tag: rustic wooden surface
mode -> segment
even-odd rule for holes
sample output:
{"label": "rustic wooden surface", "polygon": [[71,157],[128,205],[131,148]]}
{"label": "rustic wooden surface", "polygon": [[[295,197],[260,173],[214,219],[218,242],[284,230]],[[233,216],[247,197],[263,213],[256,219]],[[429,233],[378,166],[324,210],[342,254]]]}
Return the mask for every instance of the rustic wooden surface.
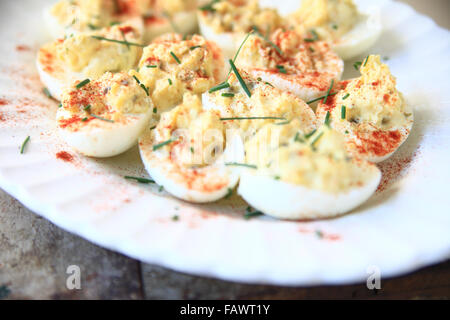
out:
{"label": "rustic wooden surface", "polygon": [[[450,299],[450,261],[418,271],[410,275],[382,281],[382,289],[376,292],[367,289],[365,284],[342,286],[331,286],[304,288],[290,288],[260,285],[247,285],[187,275],[171,271],[154,265],[142,264],[134,260],[94,245],[57,227],[23,207],[19,202],[0,190],[0,299],[377,299],[381,298],[394,299]],[[66,271],[69,265],[78,265],[81,269],[81,290],[67,290],[66,285],[67,276]]]}

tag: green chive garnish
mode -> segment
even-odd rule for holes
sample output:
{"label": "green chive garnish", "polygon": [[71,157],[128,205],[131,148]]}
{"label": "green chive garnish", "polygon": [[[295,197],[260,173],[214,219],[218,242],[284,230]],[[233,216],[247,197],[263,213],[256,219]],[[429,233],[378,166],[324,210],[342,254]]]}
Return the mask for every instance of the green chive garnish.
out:
{"label": "green chive garnish", "polygon": [[89,118],[85,117],[84,118],[83,117],[81,121],[84,122],[88,121],[88,119]]}
{"label": "green chive garnish", "polygon": [[154,180],[138,177],[129,176],[125,176],[124,178],[130,180],[134,180],[140,183],[145,184],[152,184],[156,182]]}
{"label": "green chive garnish", "polygon": [[314,42],[320,39],[319,38],[319,37],[316,31],[314,30],[312,30],[310,31],[313,36],[313,38],[305,38],[304,41],[307,42]]}
{"label": "green chive garnish", "polygon": [[322,132],[311,142],[311,146],[314,147],[314,146],[322,136],[323,136],[324,132]]}
{"label": "green chive garnish", "polygon": [[247,220],[255,217],[263,215],[263,213],[259,211],[255,211],[253,212],[249,212],[245,213],[244,218],[245,219]]}
{"label": "green chive garnish", "polygon": [[179,220],[179,216],[178,215],[174,215],[172,218],[173,221],[178,221]]}
{"label": "green chive garnish", "polygon": [[362,64],[362,62],[358,61],[357,63],[356,61],[353,65],[356,70],[359,71],[360,68]]}
{"label": "green chive garnish", "polygon": [[330,124],[330,113],[328,110],[325,117],[325,122],[324,120],[325,125],[329,126]]}
{"label": "green chive garnish", "polygon": [[26,145],[27,145],[31,138],[32,137],[28,136],[27,137],[23,142],[21,146],[20,153],[21,154],[23,154],[25,150]]}
{"label": "green chive garnish", "polygon": [[90,79],[86,79],[80,82],[76,85],[76,89],[79,89],[83,87],[89,83],[90,83]]}
{"label": "green chive garnish", "polygon": [[90,36],[93,38],[98,40],[111,42],[120,44],[128,46],[135,46],[142,47],[146,47],[146,45],[135,43],[127,41],[122,41],[113,39],[109,39],[104,37],[98,36]]}
{"label": "green chive garnish", "polygon": [[178,64],[181,64],[181,62],[177,56],[176,56],[174,52],[170,51],[170,54]]}
{"label": "green chive garnish", "polygon": [[222,83],[214,87],[209,90],[209,93],[213,93],[213,92],[228,88],[230,88],[230,84],[227,82],[223,82],[225,83]]}
{"label": "green chive garnish", "polygon": [[[315,99],[308,101],[307,104],[310,104],[316,102],[325,98],[325,94],[324,96],[319,97]],[[336,93],[331,93],[327,96],[332,96],[337,94],[339,92],[334,92]]]}
{"label": "green chive garnish", "polygon": [[168,81],[169,85],[172,85],[173,83],[171,79],[169,77]]}
{"label": "green chive garnish", "polygon": [[323,103],[324,104],[326,104],[328,97],[330,94],[332,88],[334,84],[334,78],[331,82],[330,86],[324,98]]}
{"label": "green chive garnish", "polygon": [[141,88],[145,91],[146,95],[149,96],[149,92],[147,87],[143,84],[140,81],[134,74],[133,77]]}
{"label": "green chive garnish", "polygon": [[348,93],[341,99],[345,100],[351,95]]}
{"label": "green chive garnish", "polygon": [[370,56],[367,56],[364,62],[363,66],[365,67],[368,61],[369,57]]}
{"label": "green chive garnish", "polygon": [[91,105],[88,105],[84,107],[83,110],[86,111],[90,111],[91,107]]}
{"label": "green chive garnish", "polygon": [[223,121],[238,120],[287,120],[286,118],[280,117],[231,117],[227,118],[221,118],[219,119]]}
{"label": "green chive garnish", "polygon": [[157,68],[157,65],[148,65],[145,67],[150,68]]}
{"label": "green chive garnish", "polygon": [[43,92],[47,97],[47,98],[52,99],[53,99],[53,98],[48,89],[49,88],[45,88],[44,87]]}
{"label": "green chive garnish", "polygon": [[286,74],[287,72],[284,66],[282,65],[277,65],[276,68],[277,68],[279,72]]}
{"label": "green chive garnish", "polygon": [[282,50],[278,46],[265,36],[261,34],[258,27],[254,26],[252,27],[256,34],[262,38],[267,42],[281,55],[283,55],[283,54]]}
{"label": "green chive garnish", "polygon": [[203,6],[199,8],[199,10],[204,11],[209,11],[213,12],[216,10],[213,7],[214,4],[219,2],[221,0],[212,0],[210,3]]}
{"label": "green chive garnish", "polygon": [[297,132],[294,138],[294,142],[299,142],[303,143],[305,142],[300,136],[300,134],[301,133]]}
{"label": "green chive garnish", "polygon": [[155,151],[175,141],[176,140],[170,139],[168,140],[153,146],[153,151]]}
{"label": "green chive garnish", "polygon": [[197,45],[199,46],[194,46],[190,47],[190,50],[194,50],[198,48],[202,48],[202,46]]}
{"label": "green chive garnish", "polygon": [[309,133],[305,135],[306,140],[307,139],[314,135],[315,134],[317,130],[315,129],[313,130]]}
{"label": "green chive garnish", "polygon": [[251,93],[247,86],[245,82],[239,73],[234,63],[231,59],[229,59],[229,63],[231,67],[242,87],[248,96],[249,97],[251,97]]}
{"label": "green chive garnish", "polygon": [[235,94],[233,93],[222,93],[222,96],[225,97],[231,98],[235,96]]}
{"label": "green chive garnish", "polygon": [[225,163],[226,166],[238,166],[245,167],[253,169],[257,169],[257,166],[255,165],[248,164],[242,163],[232,162],[230,163]]}
{"label": "green chive garnish", "polygon": [[346,106],[344,105],[342,105],[341,110],[341,119],[346,119]]}
{"label": "green chive garnish", "polygon": [[113,123],[114,123],[114,120],[108,119],[98,116],[94,114],[91,114],[89,115],[97,119],[108,122]]}

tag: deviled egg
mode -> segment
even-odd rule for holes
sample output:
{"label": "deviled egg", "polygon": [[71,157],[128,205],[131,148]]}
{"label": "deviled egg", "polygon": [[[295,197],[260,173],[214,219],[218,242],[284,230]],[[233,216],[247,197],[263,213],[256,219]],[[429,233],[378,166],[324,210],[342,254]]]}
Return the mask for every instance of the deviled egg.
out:
{"label": "deviled egg", "polygon": [[247,33],[251,31],[255,27],[265,34],[271,32],[282,25],[282,20],[276,10],[272,9],[261,8],[257,0],[229,0],[227,1],[213,1],[199,8],[198,13],[198,19],[201,34],[207,39],[216,42],[222,49],[226,58],[232,58]]}
{"label": "deviled egg", "polygon": [[253,208],[276,218],[287,219],[317,219],[333,217],[350,211],[366,201],[375,192],[381,177],[380,169],[366,161],[351,157],[346,149],[343,136],[327,126],[323,126],[316,131],[306,133],[298,130],[298,126],[294,123],[282,127],[270,124],[262,129],[250,140],[246,144],[246,163],[248,167],[241,174],[238,192]]}
{"label": "deviled egg", "polygon": [[226,127],[237,129],[245,136],[250,136],[260,128],[269,123],[283,124],[288,123],[294,119],[299,119],[299,128],[306,131],[313,130],[316,126],[316,119],[313,110],[302,100],[292,93],[280,90],[274,87],[269,83],[263,81],[255,80],[242,70],[238,71],[240,79],[236,76],[235,72],[231,73],[227,81],[210,90],[202,95],[204,108],[208,110],[217,110],[225,121]]}
{"label": "deviled egg", "polygon": [[236,60],[236,65],[249,73],[255,78],[259,78],[282,90],[292,92],[305,101],[310,101],[326,93],[333,81],[341,78],[344,68],[344,63],[341,58],[332,51],[328,43],[324,41],[307,42],[300,35],[293,31],[284,31],[278,28],[268,39],[258,32],[251,34],[243,46]]}
{"label": "deviled egg", "polygon": [[244,148],[239,136],[226,137],[225,127],[218,113],[214,111],[203,110],[200,98],[196,95],[188,93],[184,97],[184,102],[171,110],[162,114],[160,122],[156,128],[147,130],[140,139],[139,144],[141,156],[147,170],[153,179],[167,191],[176,197],[190,202],[203,203],[216,201],[226,196],[236,185],[239,179],[239,172],[231,164],[242,163],[244,159]]}
{"label": "deviled egg", "polygon": [[144,128],[149,126],[152,118],[153,104],[145,89],[140,86],[132,76],[124,72],[115,74],[105,73],[100,79],[91,81],[88,79],[74,83],[72,87],[63,92],[62,102],[56,116],[58,131],[61,137],[73,148],[86,156],[97,157],[109,157],[117,155],[127,150],[135,144]]}
{"label": "deviled egg", "polygon": [[188,92],[196,94],[201,94],[209,89],[222,80],[224,72],[224,65],[222,56],[219,48],[214,44],[197,35],[185,40],[178,34],[168,34],[154,40],[153,43],[145,48],[140,62],[138,71],[132,71],[132,74],[144,85],[148,88],[151,97],[159,114],[172,108],[182,102],[184,94]]}
{"label": "deviled egg", "polygon": [[322,121],[327,120],[334,129],[344,134],[349,151],[353,154],[372,162],[380,162],[391,156],[406,140],[412,128],[414,120],[413,110],[405,101],[404,96],[396,89],[396,78],[391,74],[388,66],[382,63],[378,55],[369,55],[361,65],[361,77],[340,84],[341,89],[335,95],[328,97],[327,101],[321,101],[316,109],[317,117]]}
{"label": "deviled egg", "polygon": [[381,23],[377,14],[377,10],[373,10],[370,14],[366,14],[359,12],[357,7],[352,0],[303,0],[298,11],[291,15],[289,24],[299,33],[305,36],[308,41],[324,40],[332,43],[332,48],[342,59],[347,60],[359,55],[374,45],[381,33],[382,29]]}
{"label": "deviled egg", "polygon": [[128,23],[105,28],[101,30],[78,34],[58,40],[44,46],[39,50],[37,58],[37,67],[41,80],[54,98],[61,100],[62,90],[77,80],[82,80],[88,78],[94,79],[100,77],[106,72],[112,72],[127,71],[136,66],[141,56],[142,50],[140,42],[142,39],[142,26]]}

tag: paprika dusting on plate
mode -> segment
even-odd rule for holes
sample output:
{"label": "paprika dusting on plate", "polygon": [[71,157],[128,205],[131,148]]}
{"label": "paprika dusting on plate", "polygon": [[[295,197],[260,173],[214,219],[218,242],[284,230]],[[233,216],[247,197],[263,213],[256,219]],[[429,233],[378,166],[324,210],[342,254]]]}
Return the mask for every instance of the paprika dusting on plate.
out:
{"label": "paprika dusting on plate", "polygon": [[65,151],[61,151],[56,154],[56,158],[60,159],[66,162],[72,162],[73,158],[73,156],[69,153]]}

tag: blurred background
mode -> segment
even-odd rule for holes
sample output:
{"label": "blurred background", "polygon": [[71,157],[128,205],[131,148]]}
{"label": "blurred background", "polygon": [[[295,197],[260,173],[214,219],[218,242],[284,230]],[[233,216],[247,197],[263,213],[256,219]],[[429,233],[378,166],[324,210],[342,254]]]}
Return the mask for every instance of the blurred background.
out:
{"label": "blurred background", "polygon": [[440,26],[450,29],[450,0],[400,0],[398,1],[406,3],[412,6],[418,11],[433,18]]}

